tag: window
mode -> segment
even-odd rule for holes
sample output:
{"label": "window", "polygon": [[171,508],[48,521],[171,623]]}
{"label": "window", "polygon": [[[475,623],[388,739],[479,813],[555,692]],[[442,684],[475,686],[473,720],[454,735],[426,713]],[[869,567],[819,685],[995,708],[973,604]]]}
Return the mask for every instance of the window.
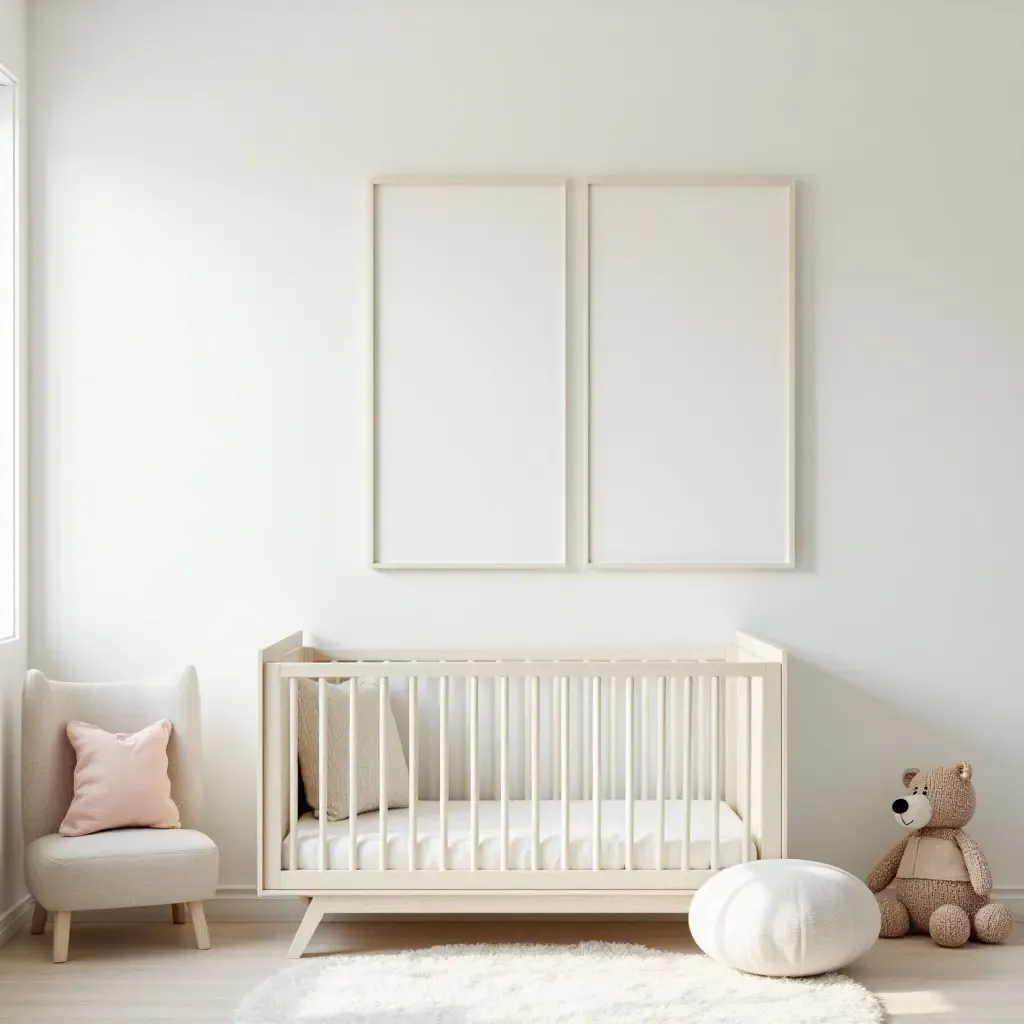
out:
{"label": "window", "polygon": [[0,68],[0,641],[15,636],[18,581],[17,534],[19,403],[18,398],[19,280],[17,90],[14,80]]}

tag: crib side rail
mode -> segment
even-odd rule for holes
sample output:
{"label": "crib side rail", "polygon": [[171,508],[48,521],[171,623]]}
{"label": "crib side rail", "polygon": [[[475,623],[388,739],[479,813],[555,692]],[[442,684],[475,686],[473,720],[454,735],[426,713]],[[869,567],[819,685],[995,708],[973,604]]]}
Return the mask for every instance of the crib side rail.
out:
{"label": "crib side rail", "polygon": [[758,675],[772,667],[759,660],[730,661],[723,657],[715,660],[661,659],[542,659],[448,659],[436,660],[420,659],[404,661],[369,659],[323,662],[288,661],[277,664],[283,677],[341,679],[364,677],[403,679],[413,675],[427,678],[485,676],[533,677],[590,676],[621,676],[695,675],[710,677],[716,674],[731,677]]}

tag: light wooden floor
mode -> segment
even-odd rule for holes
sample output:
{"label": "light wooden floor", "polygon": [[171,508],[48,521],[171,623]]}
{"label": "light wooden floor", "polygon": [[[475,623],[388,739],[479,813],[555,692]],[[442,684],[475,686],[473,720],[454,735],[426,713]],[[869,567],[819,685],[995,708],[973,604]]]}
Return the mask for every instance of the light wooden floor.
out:
{"label": "light wooden floor", "polygon": [[[211,924],[213,949],[204,953],[194,948],[191,927],[160,923],[81,924],[72,928],[70,962],[59,966],[50,963],[50,936],[19,935],[0,951],[0,1021],[180,1022],[229,1022],[235,1003],[266,976],[288,965],[284,955],[295,926],[288,924]],[[923,936],[879,943],[850,973],[882,998],[893,1021],[919,1024],[1024,1020],[1024,925],[1018,925],[1015,940],[1004,946],[941,950]],[[307,956],[333,952],[365,952],[457,942],[513,941],[567,943],[588,939],[636,942],[666,949],[695,950],[684,924],[664,921],[637,922],[611,921],[454,922],[418,921],[414,923],[325,923],[320,927]]]}

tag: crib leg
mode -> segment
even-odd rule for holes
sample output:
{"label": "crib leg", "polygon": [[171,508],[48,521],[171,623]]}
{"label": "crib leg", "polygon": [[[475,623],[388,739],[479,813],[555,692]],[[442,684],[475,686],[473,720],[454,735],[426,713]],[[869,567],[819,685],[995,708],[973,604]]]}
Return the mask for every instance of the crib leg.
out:
{"label": "crib leg", "polygon": [[300,958],[305,950],[326,911],[328,900],[324,897],[313,897],[307,908],[287,954],[288,958]]}

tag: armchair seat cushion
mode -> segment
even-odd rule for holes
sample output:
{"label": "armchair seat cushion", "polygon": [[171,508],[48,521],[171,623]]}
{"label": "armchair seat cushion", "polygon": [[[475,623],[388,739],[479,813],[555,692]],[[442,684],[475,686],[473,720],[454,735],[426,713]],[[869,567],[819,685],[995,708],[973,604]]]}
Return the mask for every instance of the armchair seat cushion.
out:
{"label": "armchair seat cushion", "polygon": [[218,851],[212,839],[193,829],[127,829],[107,830],[84,836],[65,837],[55,833],[42,836],[27,846],[25,869],[28,886],[33,896],[49,911],[93,910],[200,901],[214,897],[218,874]]}

